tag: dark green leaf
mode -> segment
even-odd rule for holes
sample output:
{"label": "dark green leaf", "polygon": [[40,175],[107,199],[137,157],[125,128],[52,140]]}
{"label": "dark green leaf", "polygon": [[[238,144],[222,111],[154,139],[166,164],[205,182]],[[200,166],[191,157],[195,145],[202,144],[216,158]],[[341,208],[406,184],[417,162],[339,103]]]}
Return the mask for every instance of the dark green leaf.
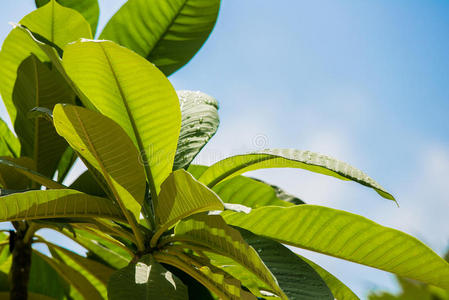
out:
{"label": "dark green leaf", "polygon": [[183,300],[188,299],[188,294],[186,286],[179,279],[157,262],[150,254],[144,256],[136,263],[132,263],[112,275],[108,284],[108,300],[136,299],[149,300]]}

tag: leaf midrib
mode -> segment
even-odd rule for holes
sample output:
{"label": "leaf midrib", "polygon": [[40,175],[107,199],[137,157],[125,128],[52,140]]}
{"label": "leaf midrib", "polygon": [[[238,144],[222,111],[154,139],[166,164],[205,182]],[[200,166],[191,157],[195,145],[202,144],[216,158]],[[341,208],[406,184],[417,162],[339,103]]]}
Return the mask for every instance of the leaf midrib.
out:
{"label": "leaf midrib", "polygon": [[117,86],[124,106],[129,119],[140,151],[139,151],[142,156],[144,168],[149,178],[150,188],[153,199],[157,199],[157,192],[153,176],[151,170],[148,165],[148,158],[141,138],[135,121],[128,104],[127,98],[124,92],[120,83],[117,75],[114,69],[110,58],[104,46],[100,43],[99,45],[103,52],[107,62],[112,75],[115,81]]}

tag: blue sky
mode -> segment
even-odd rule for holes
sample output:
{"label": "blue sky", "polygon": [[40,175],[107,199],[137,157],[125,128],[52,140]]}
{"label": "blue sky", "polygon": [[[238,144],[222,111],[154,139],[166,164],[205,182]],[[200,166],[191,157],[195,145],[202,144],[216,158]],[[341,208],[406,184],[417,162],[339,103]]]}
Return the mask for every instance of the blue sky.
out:
{"label": "blue sky", "polygon": [[[207,43],[188,65],[169,78],[176,89],[200,90],[217,98],[220,103],[221,128],[197,161],[209,164],[228,155],[263,148],[295,148],[314,151],[334,156],[364,170],[397,197],[400,208],[368,189],[353,183],[344,182],[299,170],[278,169],[254,172],[250,174],[270,181],[301,197],[307,202],[345,210],[365,216],[379,223],[402,230],[420,238],[441,255],[449,246],[449,187],[448,183],[449,161],[449,122],[446,115],[449,111],[449,1],[430,1],[395,0],[357,1],[343,0],[287,1],[223,0],[217,25]],[[372,289],[396,289],[391,275],[352,263],[302,251],[306,255],[331,271],[362,296]],[[0,40],[4,39],[10,29],[9,21],[19,21],[22,16],[33,9],[33,0],[16,0],[0,4]],[[100,2],[101,11],[100,28],[124,0],[104,0]]]}

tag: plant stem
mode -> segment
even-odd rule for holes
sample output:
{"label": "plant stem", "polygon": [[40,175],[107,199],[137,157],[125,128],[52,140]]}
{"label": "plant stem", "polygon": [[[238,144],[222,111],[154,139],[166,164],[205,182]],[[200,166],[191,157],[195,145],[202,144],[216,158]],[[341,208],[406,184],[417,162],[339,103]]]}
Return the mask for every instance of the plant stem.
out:
{"label": "plant stem", "polygon": [[13,230],[10,234],[10,245],[12,252],[12,263],[10,272],[11,278],[10,300],[26,300],[28,297],[28,289],[29,275],[31,267],[31,258],[32,252],[31,243],[31,239],[25,240],[26,231],[19,231],[15,232]]}

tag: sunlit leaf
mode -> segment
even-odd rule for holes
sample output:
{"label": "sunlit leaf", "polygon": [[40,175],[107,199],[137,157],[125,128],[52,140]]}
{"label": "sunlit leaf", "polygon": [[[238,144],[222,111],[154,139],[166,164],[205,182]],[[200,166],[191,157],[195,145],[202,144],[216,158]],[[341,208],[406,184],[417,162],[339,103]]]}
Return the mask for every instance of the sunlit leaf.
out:
{"label": "sunlit leaf", "polygon": [[[100,10],[99,9],[98,0],[79,0],[75,1],[71,0],[57,0],[57,2],[63,6],[73,9],[79,12],[89,23],[91,27],[93,37],[95,34],[98,22],[99,14]],[[48,3],[51,0],[35,0],[36,6],[40,7]]]}
{"label": "sunlit leaf", "polygon": [[109,21],[100,35],[100,39],[112,40],[136,52],[153,63],[167,75],[172,73],[184,65],[191,59],[204,43],[212,30],[216,21],[221,0],[176,0],[167,2],[163,0],[129,0],[122,7]]}
{"label": "sunlit leaf", "polygon": [[342,180],[351,180],[372,188],[383,197],[394,201],[394,197],[386,191],[376,182],[370,177],[358,169],[355,168],[346,163],[337,160],[328,156],[308,151],[303,151],[291,149],[273,149],[271,150],[263,150],[248,154],[234,156],[221,160],[210,167],[200,176],[199,180],[210,187],[212,187],[225,180],[249,171],[266,168],[299,168],[326,175],[335,177]]}
{"label": "sunlit leaf", "polygon": [[120,125],[132,140],[139,150],[146,170],[152,193],[155,198],[158,193],[161,184],[172,170],[174,157],[181,123],[179,103],[176,93],[167,78],[153,65],[132,51],[108,41],[87,41],[83,40],[69,45],[64,52],[63,62],[68,74],[89,99],[92,104],[104,115],[110,118]]}
{"label": "sunlit leaf", "polygon": [[106,117],[96,112],[91,111],[84,108],[70,105],[62,105],[58,104],[55,108],[53,114],[54,122],[57,132],[67,140],[71,146],[101,173],[113,192],[115,198],[118,202],[125,214],[128,208],[134,215],[137,220],[139,217],[142,203],[144,199],[145,187],[145,177],[143,168],[139,161],[139,155],[132,142],[118,124]]}
{"label": "sunlit leaf", "polygon": [[119,208],[115,205],[109,199],[92,196],[72,190],[63,189],[57,190],[37,190],[14,194],[1,197],[0,206],[0,221],[6,221],[40,219],[50,218],[73,217],[87,218],[90,217],[101,217],[114,219],[123,221],[124,217]]}
{"label": "sunlit leaf", "polygon": [[[38,34],[62,49],[68,43],[76,40],[80,38],[92,38],[89,24],[85,20],[79,13],[71,9],[63,7],[52,1],[52,2],[32,12],[24,17],[20,22],[21,25],[25,26],[34,33]],[[14,85],[17,75],[17,71],[21,62],[33,53],[37,58],[43,62],[49,61],[48,57],[29,35],[20,28],[14,28],[4,41],[0,55],[0,90],[2,97],[13,124],[15,122],[16,114],[16,110],[12,98]]]}
{"label": "sunlit leaf", "polygon": [[166,230],[180,220],[189,216],[200,212],[204,212],[212,210],[224,210],[222,202],[215,193],[199,182],[195,179],[187,172],[182,169],[172,172],[162,185],[160,194],[155,204],[155,212],[157,227],[157,231],[151,241],[155,243],[160,235]]}
{"label": "sunlit leaf", "polygon": [[285,299],[286,297],[273,275],[262,261],[255,250],[246,243],[238,231],[228,226],[219,215],[212,215],[198,214],[178,223],[175,229],[174,240],[188,242],[200,245],[207,248],[212,252],[228,257],[240,264],[257,277],[264,285],[270,288],[272,292]]}
{"label": "sunlit leaf", "polygon": [[449,288],[449,264],[419,240],[397,230],[385,227],[363,217],[343,211],[314,205],[300,205],[291,207],[266,207],[254,209],[248,214],[225,211],[222,215],[228,224],[244,228],[256,234],[274,239],[280,242],[355,262],[435,285],[444,288]]}

